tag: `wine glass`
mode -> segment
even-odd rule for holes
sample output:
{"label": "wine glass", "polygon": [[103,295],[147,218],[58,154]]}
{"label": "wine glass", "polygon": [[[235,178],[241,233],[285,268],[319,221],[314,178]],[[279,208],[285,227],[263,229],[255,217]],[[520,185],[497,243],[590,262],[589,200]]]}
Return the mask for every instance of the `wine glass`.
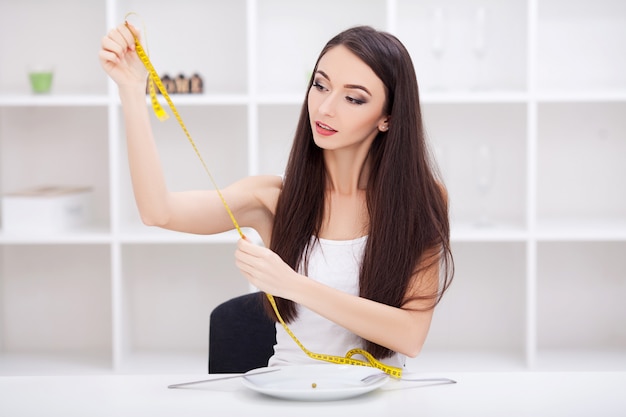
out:
{"label": "wine glass", "polygon": [[474,157],[474,170],[477,192],[479,200],[479,214],[476,225],[480,227],[487,227],[493,225],[489,215],[489,195],[493,187],[495,168],[495,161],[492,147],[488,144],[481,144],[476,149]]}
{"label": "wine glass", "polygon": [[446,151],[445,146],[440,144],[434,146],[433,153],[434,162],[433,160],[433,166],[436,170],[439,176],[445,179],[447,171]]}
{"label": "wine glass", "polygon": [[443,57],[445,50],[445,16],[443,7],[437,7],[433,9],[432,16],[432,30],[431,47],[430,49],[435,61],[435,67],[433,73],[433,79],[432,90],[440,90],[444,89],[443,76]]}
{"label": "wine glass", "polygon": [[476,10],[474,16],[474,33],[472,47],[473,54],[476,60],[475,67],[475,76],[473,89],[478,90],[485,88],[484,77],[484,62],[487,50],[487,39],[486,41],[487,32],[486,28],[487,22],[487,12],[485,6],[479,6]]}

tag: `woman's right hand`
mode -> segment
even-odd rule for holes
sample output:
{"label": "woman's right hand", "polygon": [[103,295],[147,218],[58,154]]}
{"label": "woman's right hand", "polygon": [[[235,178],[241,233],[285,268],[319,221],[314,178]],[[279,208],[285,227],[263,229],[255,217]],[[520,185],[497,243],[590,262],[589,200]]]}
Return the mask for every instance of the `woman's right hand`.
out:
{"label": "woman's right hand", "polygon": [[139,32],[131,25],[122,24],[111,30],[102,40],[99,55],[101,65],[107,74],[117,83],[119,87],[128,86],[140,86],[145,89],[147,77],[147,70],[139,58],[135,50],[135,44],[133,34],[134,32],[139,39]]}

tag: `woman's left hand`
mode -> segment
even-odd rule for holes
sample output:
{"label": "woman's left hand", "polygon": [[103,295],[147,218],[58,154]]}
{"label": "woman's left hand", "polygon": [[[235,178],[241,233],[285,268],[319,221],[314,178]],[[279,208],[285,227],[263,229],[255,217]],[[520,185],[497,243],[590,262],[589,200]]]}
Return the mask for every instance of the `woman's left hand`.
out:
{"label": "woman's left hand", "polygon": [[289,299],[293,299],[293,293],[294,285],[302,276],[298,274],[275,253],[269,249],[255,244],[245,238],[239,240],[235,255],[236,265],[249,282],[253,286],[266,293],[276,296]]}

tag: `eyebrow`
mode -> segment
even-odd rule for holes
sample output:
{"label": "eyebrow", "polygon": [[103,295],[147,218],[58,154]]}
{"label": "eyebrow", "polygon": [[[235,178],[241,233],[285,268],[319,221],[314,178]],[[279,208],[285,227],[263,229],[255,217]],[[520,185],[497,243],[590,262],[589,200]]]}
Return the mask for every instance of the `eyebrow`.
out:
{"label": "eyebrow", "polygon": [[[344,85],[344,88],[351,89],[358,89],[363,91],[369,95],[372,96],[371,92],[365,87],[361,85],[353,84],[348,84]],[[315,71],[325,78],[330,82],[330,78],[324,71],[320,70]]]}

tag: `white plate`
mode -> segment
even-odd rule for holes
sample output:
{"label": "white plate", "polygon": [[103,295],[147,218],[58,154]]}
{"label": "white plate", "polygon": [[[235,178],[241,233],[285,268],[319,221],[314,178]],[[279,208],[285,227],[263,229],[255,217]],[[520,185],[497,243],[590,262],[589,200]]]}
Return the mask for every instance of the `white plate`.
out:
{"label": "white plate", "polygon": [[[246,373],[242,381],[245,386],[255,391],[271,396],[283,399],[314,401],[324,401],[350,398],[364,394],[377,389],[386,383],[389,379],[388,375],[384,375],[372,382],[366,384],[360,380],[370,375],[383,373],[379,369],[369,367],[350,365],[319,364],[321,365],[297,365],[255,369]],[[255,373],[265,370],[278,368],[278,371],[254,375]]]}

